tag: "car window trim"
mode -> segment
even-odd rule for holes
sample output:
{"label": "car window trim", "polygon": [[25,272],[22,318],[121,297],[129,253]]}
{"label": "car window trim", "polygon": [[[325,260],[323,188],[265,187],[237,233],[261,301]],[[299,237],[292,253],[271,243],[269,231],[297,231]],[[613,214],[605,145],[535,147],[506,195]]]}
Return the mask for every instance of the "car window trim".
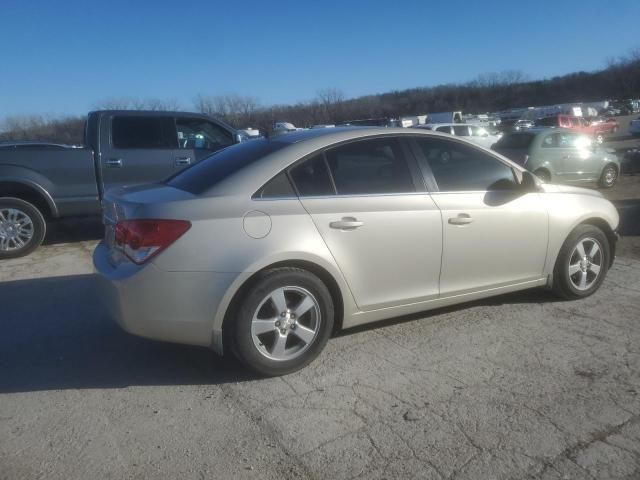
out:
{"label": "car window trim", "polygon": [[[322,147],[298,159],[272,176],[252,194],[252,200],[266,201],[276,199],[275,197],[267,198],[261,198],[258,193],[274,178],[281,173],[285,172],[291,184],[296,195],[295,197],[282,197],[282,199],[323,198],[337,198],[352,197],[356,196],[360,197],[384,195],[400,195],[423,194],[429,192],[416,159],[408,144],[406,142],[406,137],[410,137],[410,134],[383,134],[385,133],[340,141],[327,146]],[[334,179],[326,157],[326,150],[361,141],[372,140],[380,138],[393,138],[399,143],[408,166],[413,183],[416,190],[411,192],[404,192],[377,194],[338,194]],[[328,171],[334,193],[325,195],[305,196],[301,195],[296,185],[291,176],[290,171],[299,164],[322,153],[325,167]]]}

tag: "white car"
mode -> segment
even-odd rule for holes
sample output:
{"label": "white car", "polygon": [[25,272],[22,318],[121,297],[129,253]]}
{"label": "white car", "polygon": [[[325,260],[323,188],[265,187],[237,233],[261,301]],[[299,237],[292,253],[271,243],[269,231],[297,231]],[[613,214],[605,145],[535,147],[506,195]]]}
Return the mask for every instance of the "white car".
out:
{"label": "white car", "polygon": [[481,126],[461,123],[435,123],[431,124],[427,124],[415,127],[440,132],[447,133],[455,136],[466,137],[466,139],[486,148],[489,148],[499,140],[502,136],[498,135],[490,134],[487,129]]}
{"label": "white car", "polygon": [[638,117],[630,122],[629,127],[629,134],[633,136],[640,136],[640,117]]}

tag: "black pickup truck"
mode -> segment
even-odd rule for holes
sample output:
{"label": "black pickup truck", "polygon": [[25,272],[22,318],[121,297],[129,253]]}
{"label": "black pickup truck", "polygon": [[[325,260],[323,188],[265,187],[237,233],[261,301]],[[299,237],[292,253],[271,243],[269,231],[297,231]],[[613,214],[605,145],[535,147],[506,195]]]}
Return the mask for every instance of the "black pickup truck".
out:
{"label": "black pickup truck", "polygon": [[182,112],[136,111],[90,111],[85,130],[85,146],[81,147],[33,142],[0,143],[0,259],[23,256],[37,248],[45,237],[47,220],[63,217],[100,214],[102,194],[110,188],[127,185],[158,182],[220,149],[241,141],[242,137],[230,126],[204,115]]}

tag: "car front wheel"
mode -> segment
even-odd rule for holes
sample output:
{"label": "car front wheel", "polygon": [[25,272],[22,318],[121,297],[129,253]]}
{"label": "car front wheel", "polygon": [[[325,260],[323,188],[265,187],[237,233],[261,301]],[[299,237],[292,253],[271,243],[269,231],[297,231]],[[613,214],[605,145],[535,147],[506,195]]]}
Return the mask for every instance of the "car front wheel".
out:
{"label": "car front wheel", "polygon": [[610,262],[610,247],[606,236],[601,229],[592,225],[579,225],[566,239],[559,253],[554,270],[554,280],[553,289],[556,294],[567,299],[576,299],[586,297],[594,293],[599,288],[603,281]]}
{"label": "car front wheel", "polygon": [[6,197],[0,198],[0,259],[14,258],[24,256],[30,253],[38,247],[44,239],[46,228],[45,219],[39,210],[32,204],[18,198]]}
{"label": "car front wheel", "polygon": [[316,276],[305,270],[294,268],[278,268],[262,273],[241,300],[234,316],[230,320],[235,323],[233,327],[233,349],[237,356],[246,366],[263,375],[274,376],[291,373],[304,367],[317,357],[327,342],[333,328],[334,316],[334,309],[331,295],[324,283]]}
{"label": "car front wheel", "polygon": [[607,165],[603,170],[599,181],[599,185],[603,188],[611,188],[615,183],[617,179],[618,175],[618,171],[616,167],[612,165]]}

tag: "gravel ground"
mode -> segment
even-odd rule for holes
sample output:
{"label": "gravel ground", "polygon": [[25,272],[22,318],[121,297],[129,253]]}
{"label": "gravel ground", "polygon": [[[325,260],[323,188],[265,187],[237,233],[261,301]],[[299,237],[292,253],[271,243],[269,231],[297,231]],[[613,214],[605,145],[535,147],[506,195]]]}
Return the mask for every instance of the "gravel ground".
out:
{"label": "gravel ground", "polygon": [[[99,306],[89,256],[102,230],[96,219],[59,222],[51,230],[45,246],[27,258],[5,261],[0,266],[0,431],[0,479],[171,478],[287,478],[580,479],[640,479],[640,244],[637,236],[622,237],[616,261],[598,294],[582,301],[562,302],[540,290],[513,294],[348,331],[332,339],[320,357],[303,371],[280,379],[256,379],[231,359],[220,359],[206,349],[160,343],[129,336],[109,320]],[[617,201],[640,198],[640,176],[626,177],[605,195]],[[626,224],[634,227],[640,218],[630,213]]]}

